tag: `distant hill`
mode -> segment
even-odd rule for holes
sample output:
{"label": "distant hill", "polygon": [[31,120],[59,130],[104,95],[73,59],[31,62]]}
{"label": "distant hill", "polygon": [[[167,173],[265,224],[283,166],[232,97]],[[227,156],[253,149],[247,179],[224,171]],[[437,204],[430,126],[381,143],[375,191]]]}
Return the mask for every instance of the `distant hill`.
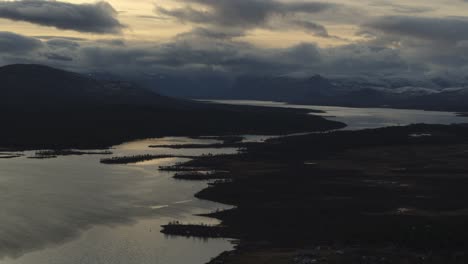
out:
{"label": "distant hill", "polygon": [[113,105],[122,104],[127,105],[160,104],[166,105],[169,103],[174,103],[172,99],[158,95],[154,92],[138,87],[132,83],[112,81],[99,81],[89,77],[75,73],[40,65],[19,64],[0,67],[0,102],[2,105],[19,106],[41,106],[45,107],[72,106],[99,105]]}
{"label": "distant hill", "polygon": [[460,111],[468,111],[468,78],[458,77],[454,78],[444,77],[436,77],[430,78],[410,76],[367,76],[327,77],[319,75],[312,75],[308,77],[300,76],[266,76],[252,75],[230,76],[200,76],[202,77],[159,75],[142,75],[140,80],[136,80],[141,85],[165,95],[181,98],[230,99],[263,100],[280,101],[300,104],[346,106],[357,107],[384,107]]}
{"label": "distant hill", "polygon": [[293,101],[298,98],[322,96],[327,96],[334,92],[335,88],[329,80],[318,75],[308,78],[300,79],[285,77],[269,77],[247,76],[238,78],[231,89],[225,95],[232,98],[245,99],[267,100],[280,101]]}
{"label": "distant hill", "polygon": [[300,104],[325,105],[359,107],[386,107],[457,111],[468,111],[468,83],[451,83],[446,80],[436,79],[428,81],[397,79],[367,81],[360,79],[331,79],[318,75],[307,78],[277,77],[263,77],[255,76],[238,78],[232,87],[223,94],[223,99],[271,100]]}
{"label": "distant hill", "polygon": [[2,126],[0,133],[0,148],[19,149],[56,148],[94,148],[105,147],[133,139],[163,136],[185,136],[239,134],[278,134],[331,129],[341,127],[340,123],[328,121],[320,117],[308,115],[306,111],[207,104],[162,96],[131,83],[96,79],[87,76],[39,65],[11,65],[0,68],[0,122]]}

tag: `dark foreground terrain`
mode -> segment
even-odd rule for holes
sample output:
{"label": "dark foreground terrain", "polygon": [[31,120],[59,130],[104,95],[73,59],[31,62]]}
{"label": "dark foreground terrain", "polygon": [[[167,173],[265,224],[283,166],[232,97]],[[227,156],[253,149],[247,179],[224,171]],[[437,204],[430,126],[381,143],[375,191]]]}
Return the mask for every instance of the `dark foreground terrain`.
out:
{"label": "dark foreground terrain", "polygon": [[203,157],[178,166],[182,170],[204,170],[209,169],[223,171],[223,179],[215,182],[196,196],[200,198],[235,205],[236,209],[211,214],[222,221],[222,225],[213,228],[172,223],[165,227],[163,233],[190,236],[239,238],[240,242],[236,251],[224,253],[211,263],[247,264],[254,263],[413,263],[468,263],[468,167],[468,126],[438,126],[416,125],[408,127],[398,127],[351,132],[345,131],[284,138],[270,141],[265,144],[250,144],[246,153],[240,155]]}

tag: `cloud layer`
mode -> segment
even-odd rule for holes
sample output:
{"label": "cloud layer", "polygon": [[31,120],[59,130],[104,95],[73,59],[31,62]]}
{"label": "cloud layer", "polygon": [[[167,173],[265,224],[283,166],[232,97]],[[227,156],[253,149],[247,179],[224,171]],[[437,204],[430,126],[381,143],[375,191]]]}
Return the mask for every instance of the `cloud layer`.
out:
{"label": "cloud layer", "polygon": [[[120,36],[114,35],[115,39],[95,39],[90,36],[81,34],[76,38],[53,36],[33,37],[11,32],[0,33],[0,64],[23,62],[43,63],[80,71],[107,71],[125,74],[134,73],[157,74],[162,73],[185,74],[215,74],[236,75],[247,74],[270,75],[305,75],[309,74],[354,75],[430,76],[449,73],[464,76],[468,75],[468,28],[468,17],[443,12],[443,5],[419,1],[408,3],[403,1],[369,0],[369,6],[345,0],[334,2],[303,0],[174,0],[170,6],[160,2],[153,10],[159,19],[138,17],[154,27],[150,31],[157,35],[160,25],[183,22],[185,31],[162,42],[129,38],[126,31]],[[117,12],[106,2],[91,4],[71,4],[64,2],[37,0],[22,0],[18,1],[0,1],[0,17],[59,28],[92,33],[119,33],[124,26],[117,19]],[[285,48],[272,48],[253,44],[252,34],[276,34],[272,41],[282,42],[281,34],[297,39],[290,45],[277,45]],[[468,4],[460,0],[448,0],[466,8]],[[308,33],[313,37],[302,40],[303,32]],[[149,7],[153,7],[153,2],[148,2]],[[346,28],[346,34],[341,33]]]}
{"label": "cloud layer", "polygon": [[[228,40],[190,34],[184,34],[169,42],[158,44],[146,42],[137,42],[129,43],[122,40],[106,41],[71,40],[63,38],[49,39],[30,38],[14,35],[17,39],[22,38],[23,43],[41,43],[37,45],[30,45],[29,54],[16,54],[0,51],[0,55],[5,54],[3,64],[12,61],[42,63],[54,66],[89,71],[106,71],[121,74],[141,73],[154,74],[169,74],[190,75],[194,74],[251,75],[276,75],[299,74],[304,75],[317,73],[332,74],[365,74],[369,71],[384,73],[393,73],[405,71],[408,67],[408,62],[402,57],[398,51],[388,48],[354,44],[331,48],[321,48],[313,43],[305,43],[286,48],[263,48],[255,46],[247,42]],[[1,38],[10,39],[9,35],[0,35],[0,43],[7,42]]]}
{"label": "cloud layer", "polygon": [[378,31],[398,37],[416,38],[425,40],[443,42],[456,42],[468,39],[468,18],[453,18],[451,17],[447,18],[404,16],[387,16],[383,17],[377,18],[364,25]]}
{"label": "cloud layer", "polygon": [[18,21],[23,21],[45,26],[54,27],[60,29],[102,34],[103,33],[119,33],[124,27],[117,18],[117,11],[108,3],[103,1],[92,4],[73,4],[65,2],[41,0],[23,0],[21,1],[6,1],[0,2],[0,18]]}
{"label": "cloud layer", "polygon": [[42,47],[43,43],[39,40],[34,38],[27,37],[13,33],[9,32],[0,32],[0,53],[14,54],[21,53],[28,53]]}
{"label": "cloud layer", "polygon": [[324,26],[310,20],[306,15],[317,14],[338,7],[337,4],[322,2],[308,2],[310,1],[288,3],[270,0],[179,0],[187,5],[182,8],[178,8],[168,9],[157,5],[154,11],[160,14],[175,18],[181,21],[202,25],[206,27],[222,29],[226,31],[232,31],[233,27],[239,31],[246,31],[257,28],[266,28],[274,30],[283,29],[291,27],[300,28],[310,33],[323,37],[329,37],[327,30]]}

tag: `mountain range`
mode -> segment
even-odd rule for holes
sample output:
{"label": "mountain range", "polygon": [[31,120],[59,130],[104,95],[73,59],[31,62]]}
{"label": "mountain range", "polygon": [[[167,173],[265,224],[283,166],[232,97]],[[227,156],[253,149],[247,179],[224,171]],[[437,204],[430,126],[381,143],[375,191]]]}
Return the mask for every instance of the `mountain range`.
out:
{"label": "mountain range", "polygon": [[440,80],[433,80],[429,82],[419,82],[404,80],[396,80],[376,82],[368,82],[358,79],[328,79],[317,75],[309,78],[298,79],[285,77],[271,78],[240,78],[227,93],[227,97],[239,99],[248,99],[282,101],[299,104],[325,105],[359,107],[380,107],[403,108],[433,110],[468,111],[468,83],[449,84]]}
{"label": "mountain range", "polygon": [[314,75],[309,77],[269,76],[205,77],[201,78],[181,77],[157,75],[151,76],[145,75],[138,79],[142,85],[166,95],[185,98],[267,100],[303,104],[361,107],[385,107],[436,110],[459,111],[468,111],[468,79],[458,78],[446,78],[436,77],[432,78],[398,77],[327,77],[319,75]]}

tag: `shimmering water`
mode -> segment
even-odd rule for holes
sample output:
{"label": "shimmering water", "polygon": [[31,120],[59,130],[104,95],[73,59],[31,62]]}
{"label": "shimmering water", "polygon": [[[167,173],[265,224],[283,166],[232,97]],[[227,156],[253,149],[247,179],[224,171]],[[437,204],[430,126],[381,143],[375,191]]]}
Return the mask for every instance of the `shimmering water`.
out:
{"label": "shimmering water", "polygon": [[[211,239],[207,240],[165,237],[160,231],[160,226],[176,219],[185,223],[217,223],[212,219],[193,216],[226,207],[222,205],[196,199],[192,196],[207,184],[200,182],[175,181],[172,173],[159,171],[157,167],[171,165],[184,160],[175,158],[158,160],[131,165],[108,165],[100,164],[99,159],[110,156],[98,155],[68,156],[44,160],[28,159],[35,153],[27,152],[24,157],[0,160],[0,264],[83,263],[119,263],[132,264],[156,263],[167,264],[204,263],[220,253],[232,248],[230,241],[223,239]],[[139,154],[178,154],[191,155],[235,153],[237,149],[196,149],[178,150],[163,148],[150,149],[148,145],[160,145],[194,143],[214,143],[213,140],[197,140],[185,138],[165,138],[137,141],[117,146],[112,150],[115,156]]]}

